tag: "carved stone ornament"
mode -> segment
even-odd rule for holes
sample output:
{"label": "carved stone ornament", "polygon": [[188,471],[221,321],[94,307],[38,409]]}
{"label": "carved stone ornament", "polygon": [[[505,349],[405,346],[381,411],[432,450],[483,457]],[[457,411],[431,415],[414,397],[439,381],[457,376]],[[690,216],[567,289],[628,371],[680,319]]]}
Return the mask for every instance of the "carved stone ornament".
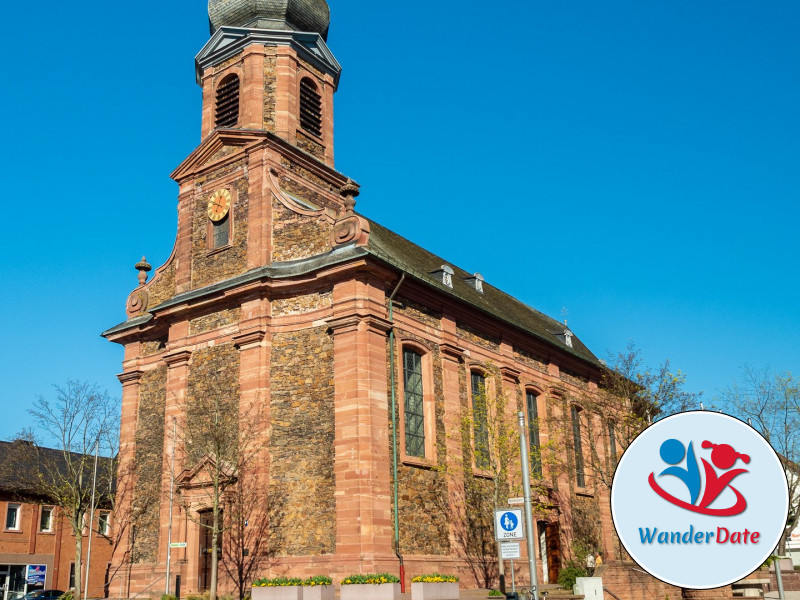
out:
{"label": "carved stone ornament", "polygon": [[139,271],[138,276],[139,286],[129,296],[126,305],[126,313],[129,318],[139,316],[145,312],[149,305],[149,291],[144,287],[147,281],[147,273],[152,270],[152,266],[147,262],[145,257],[143,256],[141,261],[134,266]]}
{"label": "carved stone ornament", "polygon": [[343,198],[344,211],[334,225],[332,232],[332,247],[337,247],[352,243],[363,247],[368,243],[370,228],[369,223],[366,219],[355,213],[356,198],[359,194],[359,187],[352,180],[348,180],[346,184],[341,188],[340,193]]}
{"label": "carved stone ornament", "polygon": [[368,221],[362,217],[357,215],[352,215],[336,222],[332,232],[332,243],[333,247],[343,246],[350,243],[354,243],[359,246],[363,246],[368,243],[370,228]]}
{"label": "carved stone ornament", "polygon": [[126,306],[126,313],[129,318],[140,316],[146,311],[149,305],[149,293],[147,289],[141,288],[135,290],[129,295]]}

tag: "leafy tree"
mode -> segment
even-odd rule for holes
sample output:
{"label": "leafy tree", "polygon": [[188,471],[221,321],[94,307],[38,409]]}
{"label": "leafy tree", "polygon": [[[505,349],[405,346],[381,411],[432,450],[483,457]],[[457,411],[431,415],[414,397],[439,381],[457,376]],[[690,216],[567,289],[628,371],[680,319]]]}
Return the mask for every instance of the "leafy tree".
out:
{"label": "leafy tree", "polygon": [[785,533],[778,547],[778,553],[784,555],[786,548],[786,539],[797,525],[800,518],[800,447],[800,383],[791,373],[773,374],[768,369],[758,370],[748,366],[742,369],[742,375],[728,388],[722,393],[721,398],[733,414],[749,421],[756,430],[760,432],[776,451],[786,474],[789,487],[789,510]]}
{"label": "leafy tree", "polygon": [[[580,401],[589,416],[599,418],[599,423],[591,423],[602,430],[602,436],[598,436],[596,427],[587,427],[582,430],[584,440],[583,447],[588,450],[589,467],[598,482],[609,490],[618,460],[635,438],[651,423],[667,416],[693,408],[698,408],[702,393],[695,393],[685,390],[686,376],[681,370],[673,370],[670,361],[666,360],[653,370],[645,365],[639,348],[631,342],[624,351],[611,356],[601,379],[598,392],[584,395]],[[602,438],[602,445],[596,442]]]}
{"label": "leafy tree", "polygon": [[[503,389],[499,370],[489,364],[490,379],[477,378],[471,385],[470,404],[462,408],[460,431],[464,463],[448,473],[458,481],[450,506],[463,506],[462,519],[457,519],[454,531],[459,555],[469,566],[477,585],[487,588],[492,587],[501,571],[502,562],[499,558],[499,547],[494,538],[494,509],[506,506],[507,497],[522,495],[523,491],[520,467],[520,437],[517,414],[522,407],[520,398],[509,398]],[[536,467],[544,462],[550,467],[554,466],[550,458],[554,453],[555,442],[551,441],[532,452],[531,460],[533,509],[535,517],[544,515],[549,507],[548,490],[544,481],[536,476]],[[486,389],[486,381],[495,381],[497,385],[491,390]]]}

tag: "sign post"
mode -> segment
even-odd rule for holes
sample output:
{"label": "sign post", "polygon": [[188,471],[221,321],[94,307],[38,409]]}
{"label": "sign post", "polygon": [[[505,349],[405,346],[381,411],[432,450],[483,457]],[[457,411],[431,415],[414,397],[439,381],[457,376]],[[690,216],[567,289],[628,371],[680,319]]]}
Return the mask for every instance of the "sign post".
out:
{"label": "sign post", "polygon": [[526,519],[527,537],[527,547],[530,573],[531,593],[532,600],[539,600],[538,583],[534,550],[534,538],[530,483],[530,465],[528,455],[528,447],[524,417],[524,413],[520,411],[518,415],[520,431],[521,467],[523,477],[524,499],[524,506]]}
{"label": "sign post", "polygon": [[511,565],[512,592],[516,592],[515,585],[515,581],[514,560],[521,558],[520,549],[520,542],[503,542],[500,544],[501,548],[501,556],[504,560],[509,558]]}

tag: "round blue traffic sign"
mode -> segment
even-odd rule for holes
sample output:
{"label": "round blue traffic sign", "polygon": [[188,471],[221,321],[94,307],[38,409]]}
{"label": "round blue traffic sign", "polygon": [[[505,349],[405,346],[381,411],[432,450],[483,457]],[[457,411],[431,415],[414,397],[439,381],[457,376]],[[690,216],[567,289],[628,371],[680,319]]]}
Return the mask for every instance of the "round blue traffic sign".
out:
{"label": "round blue traffic sign", "polygon": [[511,532],[517,529],[519,523],[516,514],[510,512],[506,512],[501,516],[500,521],[501,527],[506,531]]}

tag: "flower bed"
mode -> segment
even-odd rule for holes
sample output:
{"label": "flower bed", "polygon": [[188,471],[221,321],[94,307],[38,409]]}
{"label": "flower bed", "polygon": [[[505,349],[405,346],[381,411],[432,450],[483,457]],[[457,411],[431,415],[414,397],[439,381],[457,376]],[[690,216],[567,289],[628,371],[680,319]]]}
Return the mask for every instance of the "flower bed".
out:
{"label": "flower bed", "polygon": [[282,577],[270,579],[263,578],[254,580],[252,590],[252,600],[334,600],[334,590],[331,578],[326,576],[315,576],[305,580]]}
{"label": "flower bed", "polygon": [[459,586],[457,576],[435,574],[421,575],[413,578],[411,592],[412,600],[459,600]]}
{"label": "flower bed", "polygon": [[290,578],[280,577],[271,579],[262,578],[254,581],[252,589],[252,600],[302,600],[302,581],[298,578]]}
{"label": "flower bed", "polygon": [[340,591],[340,600],[400,600],[400,582],[399,578],[390,574],[384,573],[382,574],[352,575],[342,580]]}
{"label": "flower bed", "polygon": [[302,581],[302,600],[334,600],[335,592],[331,578],[326,576],[315,576]]}

